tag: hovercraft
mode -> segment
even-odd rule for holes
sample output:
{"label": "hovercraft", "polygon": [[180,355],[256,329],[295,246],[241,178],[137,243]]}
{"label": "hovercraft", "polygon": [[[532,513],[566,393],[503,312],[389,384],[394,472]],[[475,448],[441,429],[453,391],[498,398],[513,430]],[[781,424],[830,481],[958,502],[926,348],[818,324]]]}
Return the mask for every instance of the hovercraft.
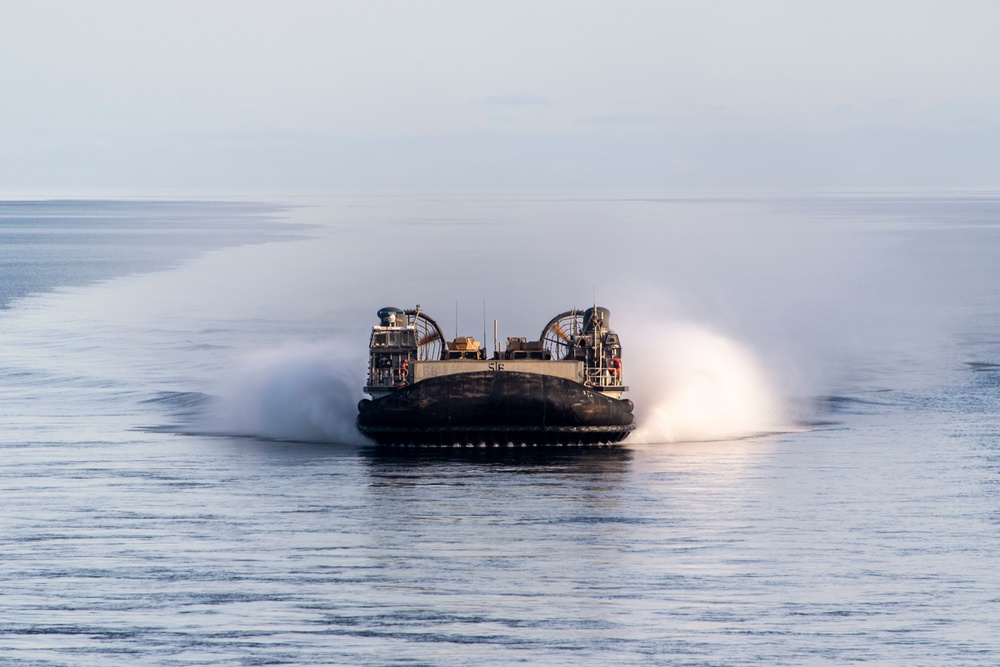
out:
{"label": "hovercraft", "polygon": [[371,398],[360,401],[357,426],[364,435],[382,445],[472,446],[563,445],[597,445],[621,441],[635,428],[632,401],[622,396],[629,389],[622,382],[622,354],[619,336],[610,329],[610,311],[602,306],[564,312],[551,319],[536,341],[514,336],[499,344],[494,321],[494,352],[489,358],[482,343],[469,336],[446,341],[438,324],[418,307],[406,310],[390,307],[378,310],[379,324],[373,327],[370,343],[368,380],[364,390]]}

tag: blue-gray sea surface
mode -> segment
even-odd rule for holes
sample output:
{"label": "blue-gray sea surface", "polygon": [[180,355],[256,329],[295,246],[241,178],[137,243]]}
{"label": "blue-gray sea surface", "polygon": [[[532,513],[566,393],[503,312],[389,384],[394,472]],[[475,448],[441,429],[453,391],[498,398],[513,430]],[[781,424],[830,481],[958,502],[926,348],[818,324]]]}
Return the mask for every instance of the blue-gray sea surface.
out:
{"label": "blue-gray sea surface", "polygon": [[[306,194],[282,199],[2,201],[0,209],[0,665],[843,665],[1000,665],[1000,192],[712,193],[512,192]],[[767,381],[719,380],[743,392],[725,400],[759,405],[757,391],[777,397],[785,428],[696,442],[650,437],[603,449],[464,448],[382,450],[359,442],[350,422],[364,380],[365,346],[378,307],[422,305],[447,331],[492,341],[492,319],[507,335],[534,338],[553,314],[596,301],[613,309],[641,422],[684,375],[641,374],[661,355],[702,360],[694,345],[724,338],[751,357]],[[678,322],[718,336],[659,337]],[[722,418],[704,406],[705,427]]]}

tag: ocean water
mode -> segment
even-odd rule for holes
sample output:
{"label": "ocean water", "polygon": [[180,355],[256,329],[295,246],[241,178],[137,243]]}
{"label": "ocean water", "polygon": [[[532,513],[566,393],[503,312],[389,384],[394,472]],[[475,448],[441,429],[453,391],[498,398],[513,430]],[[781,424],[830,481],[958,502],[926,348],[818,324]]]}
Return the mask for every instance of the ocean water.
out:
{"label": "ocean water", "polygon": [[[0,665],[843,665],[996,665],[1000,655],[1000,191],[892,192],[692,192],[636,191],[368,192],[287,195],[4,198],[0,210]],[[364,351],[378,307],[420,305],[452,333],[491,341],[494,318],[502,335],[536,336],[553,314],[596,302],[611,307],[640,429],[619,447],[550,449],[382,449],[369,446],[351,426],[365,373]]]}

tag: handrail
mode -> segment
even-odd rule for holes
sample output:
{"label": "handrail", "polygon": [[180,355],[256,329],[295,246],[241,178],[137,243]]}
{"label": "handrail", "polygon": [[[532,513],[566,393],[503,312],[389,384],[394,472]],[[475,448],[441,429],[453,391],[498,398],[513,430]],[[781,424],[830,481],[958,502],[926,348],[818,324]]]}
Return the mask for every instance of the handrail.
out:
{"label": "handrail", "polygon": [[585,368],[585,384],[592,386],[605,387],[616,387],[621,386],[621,368],[596,367],[598,368]]}

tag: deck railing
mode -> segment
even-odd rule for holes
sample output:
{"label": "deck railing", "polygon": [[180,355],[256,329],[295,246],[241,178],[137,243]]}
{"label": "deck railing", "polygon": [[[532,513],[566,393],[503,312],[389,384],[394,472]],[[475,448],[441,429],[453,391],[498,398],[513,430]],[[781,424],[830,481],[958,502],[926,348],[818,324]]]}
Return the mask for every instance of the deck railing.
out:
{"label": "deck railing", "polygon": [[621,386],[621,368],[587,368],[585,371],[585,384],[598,387],[617,387]]}

